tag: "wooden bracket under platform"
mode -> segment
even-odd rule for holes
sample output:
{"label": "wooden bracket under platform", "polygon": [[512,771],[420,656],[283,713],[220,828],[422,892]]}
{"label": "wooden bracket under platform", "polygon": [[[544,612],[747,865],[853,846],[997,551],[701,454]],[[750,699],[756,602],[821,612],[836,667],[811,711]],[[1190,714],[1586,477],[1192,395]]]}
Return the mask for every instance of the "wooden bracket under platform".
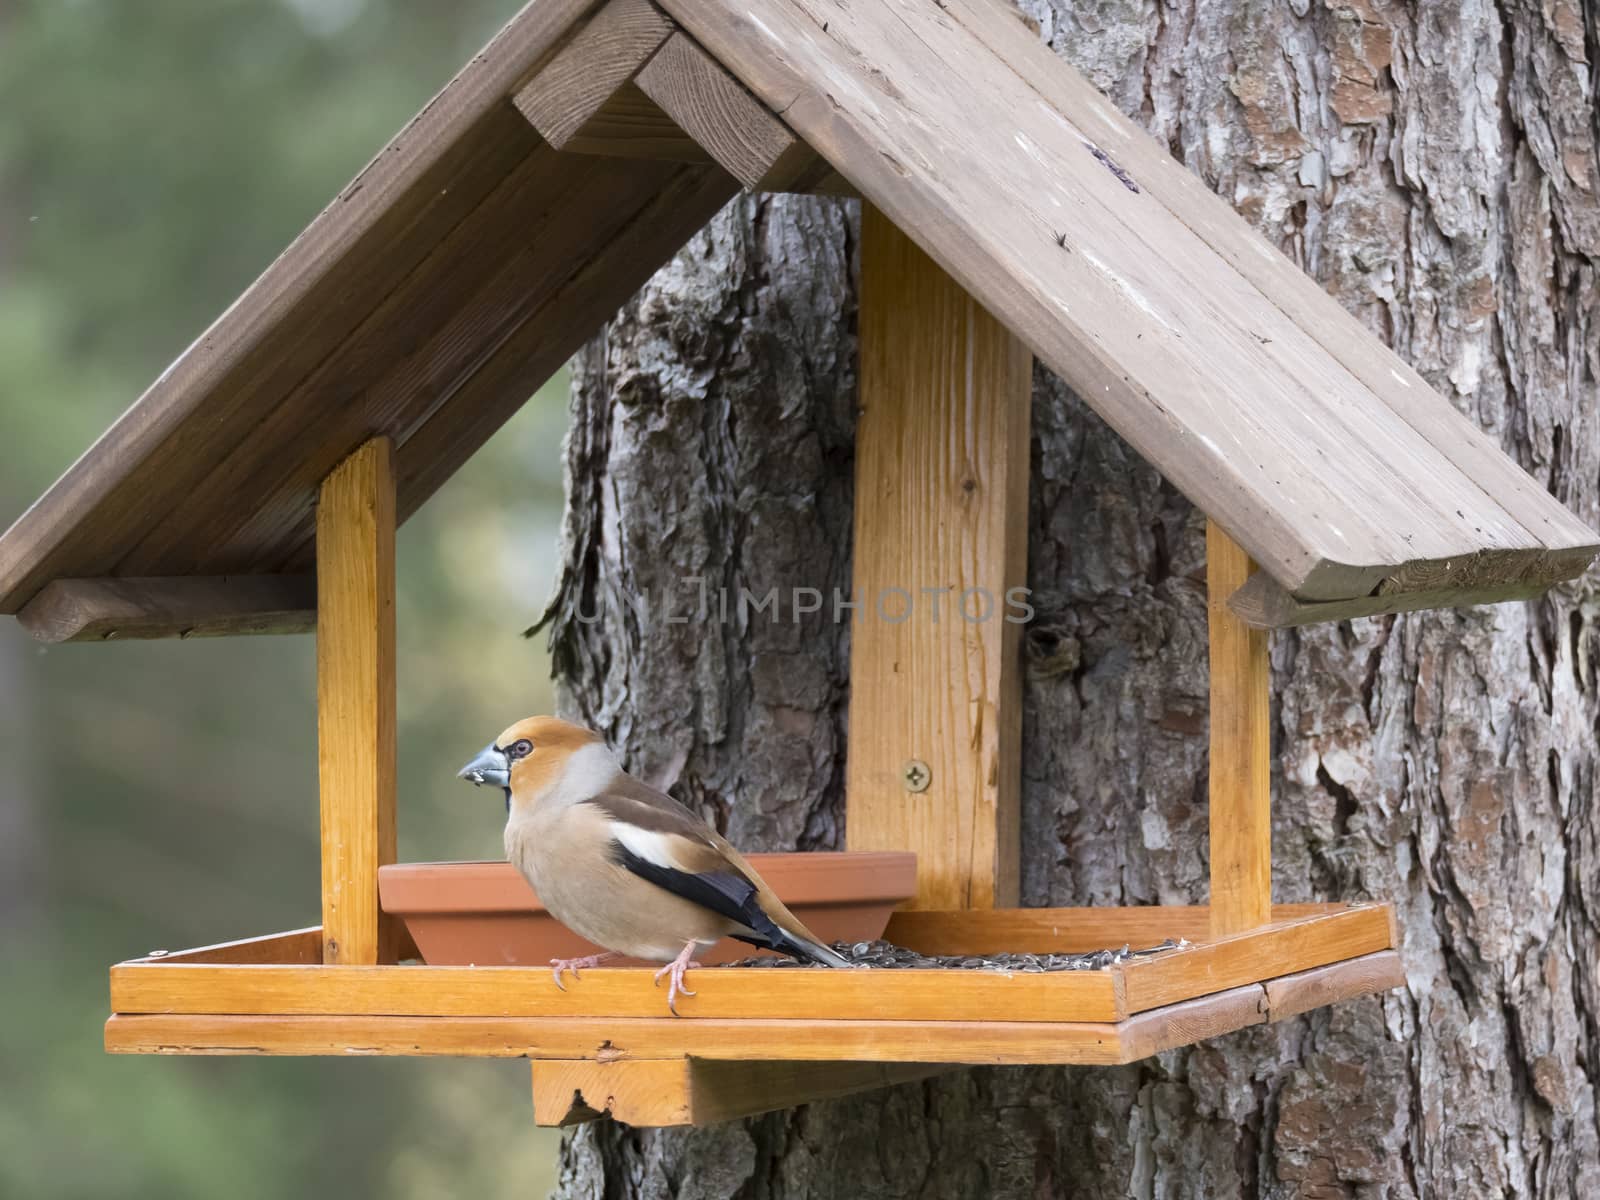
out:
{"label": "wooden bracket under platform", "polygon": [[534,1060],[531,1069],[535,1120],[541,1126],[568,1126],[604,1117],[637,1127],[702,1126],[922,1079],[954,1069],[946,1064],[852,1062],[736,1062],[687,1057],[655,1059],[614,1059]]}

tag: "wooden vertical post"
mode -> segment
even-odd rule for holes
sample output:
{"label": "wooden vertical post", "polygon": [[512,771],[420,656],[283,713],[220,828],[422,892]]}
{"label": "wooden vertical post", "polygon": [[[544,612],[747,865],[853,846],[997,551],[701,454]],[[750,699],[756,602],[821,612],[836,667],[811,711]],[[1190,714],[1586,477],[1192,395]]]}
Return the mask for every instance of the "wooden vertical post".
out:
{"label": "wooden vertical post", "polygon": [[378,868],[396,858],[395,801],[396,778],[395,555],[396,504],[392,443],[382,436],[369,441],[336,468],[322,484],[316,519],[318,586],[317,645],[319,763],[321,816],[323,962],[362,966],[392,959],[392,936],[378,903]]}
{"label": "wooden vertical post", "polygon": [[911,849],[919,854],[919,890],[913,908],[979,908],[1014,905],[1019,895],[1020,683],[1018,606],[1008,606],[1008,590],[1025,586],[1032,355],[1023,345],[885,217],[863,205],[860,302],[860,409],[857,428],[850,711],[847,775],[847,845],[852,849]]}
{"label": "wooden vertical post", "polygon": [[1207,522],[1207,574],[1210,675],[1210,765],[1209,788],[1210,854],[1210,926],[1213,937],[1236,933],[1264,925],[1271,920],[1271,848],[1269,672],[1267,631],[1250,628],[1229,609],[1227,599],[1257,569],[1244,550],[1214,522]]}

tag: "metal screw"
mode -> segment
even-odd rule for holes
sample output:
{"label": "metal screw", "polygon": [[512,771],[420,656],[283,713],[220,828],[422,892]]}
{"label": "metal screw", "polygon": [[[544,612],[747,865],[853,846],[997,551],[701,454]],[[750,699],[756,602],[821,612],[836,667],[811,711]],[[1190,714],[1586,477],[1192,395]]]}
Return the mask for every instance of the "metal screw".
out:
{"label": "metal screw", "polygon": [[903,765],[901,773],[904,786],[907,791],[913,793],[920,793],[926,791],[931,782],[931,770],[925,762],[919,759],[910,759]]}

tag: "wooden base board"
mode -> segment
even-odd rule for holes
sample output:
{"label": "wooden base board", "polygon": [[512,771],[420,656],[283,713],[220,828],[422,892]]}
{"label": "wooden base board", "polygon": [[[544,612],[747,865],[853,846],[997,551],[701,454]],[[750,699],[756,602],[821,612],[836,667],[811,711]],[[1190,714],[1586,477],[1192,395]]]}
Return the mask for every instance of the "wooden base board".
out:
{"label": "wooden base board", "polygon": [[606,1116],[636,1126],[703,1125],[926,1077],[960,1065],[1119,1064],[1404,983],[1389,906],[1277,906],[1269,926],[1212,940],[1204,907],[897,913],[888,935],[927,953],[981,954],[1004,949],[1043,953],[1182,939],[1180,948],[1095,971],[1038,974],[939,970],[906,972],[704,969],[695,976],[696,995],[682,999],[683,1018],[670,1017],[648,969],[593,970],[558,992],[544,967],[322,966],[318,928],[184,952],[161,952],[114,967],[106,1047],[114,1053],[510,1057],[531,1058],[535,1116],[540,1124],[561,1125]]}
{"label": "wooden base board", "polygon": [[[1013,1022],[1115,1023],[1151,1009],[1390,949],[1396,944],[1389,906],[1318,905],[1274,914],[1283,918],[1249,932],[1202,941],[1100,970],[1042,973],[959,970],[874,971],[704,968],[693,974],[695,994],[678,1001],[684,1020],[904,1021],[985,1022],[998,1012]],[[262,961],[271,944],[253,941],[240,952],[241,962],[226,962],[227,947],[210,949],[200,958],[180,954],[119,964],[111,970],[111,1008],[118,1014],[277,1016],[650,1019],[666,1015],[665,993],[649,968],[593,969],[558,990],[547,967],[351,966],[304,963],[305,931],[284,937],[285,962]],[[917,921],[904,922],[890,932],[914,948],[946,949],[969,921],[985,929],[987,947],[1037,952],[1122,945],[1153,946],[1168,938],[1187,939],[1200,910],[1151,909],[1101,913],[1096,910],[1012,910],[998,913],[918,914],[928,936],[916,937]],[[1118,937],[1094,926],[1109,919]]]}
{"label": "wooden base board", "polygon": [[936,970],[914,972],[704,969],[693,978],[697,995],[680,1000],[683,1018],[670,1017],[649,970],[593,970],[559,992],[543,967],[328,966],[320,964],[321,933],[316,928],[178,953],[161,952],[114,967],[106,1047],[114,1053],[513,1057],[532,1059],[536,1118],[557,1125],[604,1115],[635,1125],[705,1124],[923,1077],[963,1064],[1119,1064],[1404,983],[1389,906],[1277,906],[1271,924],[1244,934],[1209,940],[1209,914],[1203,907],[898,913],[889,936],[928,953],[1063,952],[1186,938],[1180,948],[1095,971],[1041,974]]}
{"label": "wooden base board", "polygon": [[831,1062],[974,1065],[1121,1064],[1322,1005],[1403,985],[1399,955],[1387,950],[1153,1009],[1116,1023],[991,1020],[801,1020],[781,1018],[725,1019],[326,1015],[117,1014],[105,1026],[105,1048],[114,1053],[209,1055],[451,1056],[606,1062],[690,1058],[729,1062]]}

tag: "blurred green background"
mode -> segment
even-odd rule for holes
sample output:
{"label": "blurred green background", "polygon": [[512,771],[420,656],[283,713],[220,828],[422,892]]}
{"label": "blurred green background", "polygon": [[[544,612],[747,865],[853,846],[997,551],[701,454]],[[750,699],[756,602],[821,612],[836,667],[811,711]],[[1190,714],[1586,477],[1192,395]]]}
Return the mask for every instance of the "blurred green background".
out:
{"label": "blurred green background", "polygon": [[[551,1181],[555,1138],[532,1127],[526,1064],[419,1060],[112,1059],[101,1051],[109,963],[159,947],[180,948],[313,924],[319,915],[313,647],[310,637],[39,648],[6,619],[0,625],[0,1197],[538,1196]],[[202,330],[521,3],[514,0],[0,0],[0,526],[9,523]],[[548,664],[541,645],[520,638],[550,588],[561,502],[559,439],[565,423],[564,380],[555,380],[400,533],[400,858],[499,858],[501,806],[454,780],[453,769],[513,718],[549,708]]]}

